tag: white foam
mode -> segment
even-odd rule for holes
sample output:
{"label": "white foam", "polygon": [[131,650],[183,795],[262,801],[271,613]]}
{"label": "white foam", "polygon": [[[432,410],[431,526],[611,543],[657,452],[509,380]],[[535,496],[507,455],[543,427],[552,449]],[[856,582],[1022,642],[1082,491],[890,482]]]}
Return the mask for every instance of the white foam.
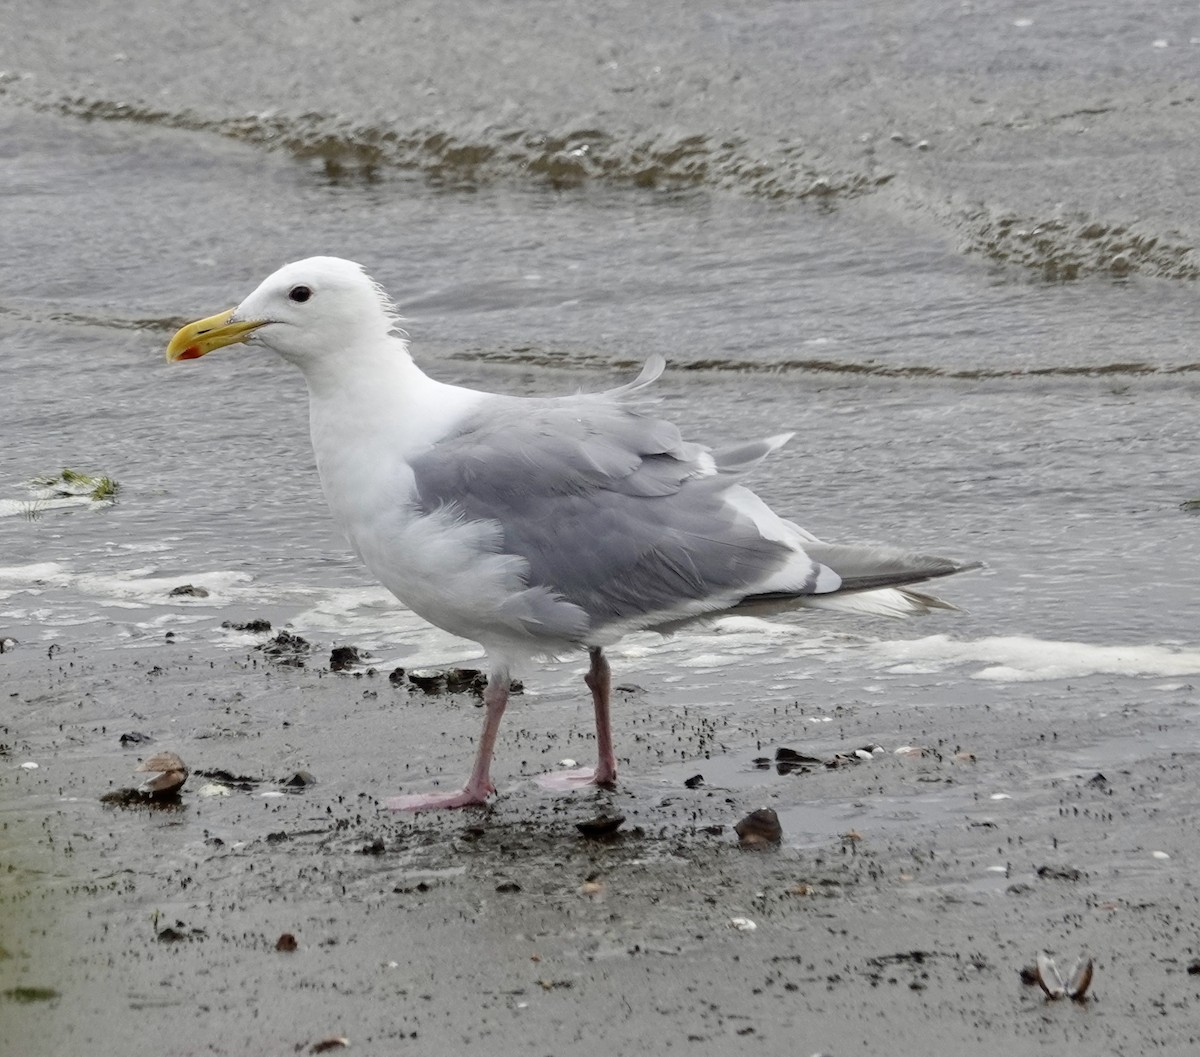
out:
{"label": "white foam", "polygon": [[0,499],[0,517],[23,517],[33,520],[48,512],[65,508],[108,506],[85,495],[60,496],[55,497],[36,495],[29,499],[22,500]]}
{"label": "white foam", "polygon": [[1098,645],[1071,641],[1045,640],[1027,636],[1002,636],[960,641],[945,635],[935,635],[913,640],[873,643],[867,650],[892,672],[923,672],[943,670],[952,666],[983,663],[984,667],[972,673],[972,678],[1002,682],[1018,682],[1086,677],[1096,675],[1172,677],[1200,673],[1200,650],[1179,648],[1150,644],[1124,645]]}

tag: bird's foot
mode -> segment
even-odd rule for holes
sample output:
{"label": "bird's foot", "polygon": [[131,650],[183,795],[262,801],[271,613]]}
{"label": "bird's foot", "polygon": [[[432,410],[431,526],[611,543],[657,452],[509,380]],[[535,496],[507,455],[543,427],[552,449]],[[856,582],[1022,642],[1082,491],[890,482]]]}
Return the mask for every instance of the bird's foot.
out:
{"label": "bird's foot", "polygon": [[616,774],[601,774],[599,770],[588,768],[581,768],[547,773],[539,775],[535,779],[538,785],[551,791],[564,792],[591,786],[599,786],[605,788],[614,788],[616,784]]}
{"label": "bird's foot", "polygon": [[415,812],[444,809],[485,806],[489,793],[494,792],[494,788],[473,789],[469,787],[452,794],[427,793],[423,794],[409,794],[390,798],[385,801],[385,805],[389,810]]}

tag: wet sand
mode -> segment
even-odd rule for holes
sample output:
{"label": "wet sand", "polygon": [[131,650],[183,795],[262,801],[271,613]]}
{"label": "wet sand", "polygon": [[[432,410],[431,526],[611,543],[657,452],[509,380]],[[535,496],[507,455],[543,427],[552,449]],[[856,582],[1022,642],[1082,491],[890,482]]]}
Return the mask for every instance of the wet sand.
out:
{"label": "wet sand", "polygon": [[[1057,708],[1043,693],[956,686],[922,707],[875,700],[841,709],[830,724],[809,724],[814,709],[779,693],[758,712],[755,732],[729,728],[720,704],[656,684],[624,690],[616,712],[621,788],[552,797],[526,776],[590,751],[584,697],[556,691],[517,697],[497,753],[500,795],[488,810],[406,817],[380,810],[380,797],[428,780],[425,772],[465,773],[479,716],[469,695],[435,696],[390,684],[386,672],[330,674],[322,645],[303,668],[282,667],[255,651],[217,651],[186,643],[93,655],[20,649],[0,656],[12,722],[5,726],[4,781],[26,806],[6,828],[17,853],[3,879],[5,950],[0,962],[5,1054],[293,1053],[341,1036],[359,1053],[837,1053],[1190,1052],[1199,1034],[1195,871],[1198,800],[1193,773],[1196,720],[1186,692],[1159,692],[1101,713]],[[165,748],[179,753],[194,771],[177,806],[156,810],[102,806],[99,794],[132,781],[137,761]],[[1097,961],[1088,1002],[1049,1001],[1018,974],[1044,948],[1066,968],[1085,950]],[[750,809],[776,807],[785,826],[780,848],[741,850],[731,826]],[[782,745],[842,764],[783,775],[753,765]],[[585,839],[575,824],[604,812],[627,816],[615,838]],[[297,769],[311,773],[317,784],[286,790]],[[121,745],[131,731],[150,734],[153,743]],[[298,941],[294,952],[275,949],[285,932]]]}

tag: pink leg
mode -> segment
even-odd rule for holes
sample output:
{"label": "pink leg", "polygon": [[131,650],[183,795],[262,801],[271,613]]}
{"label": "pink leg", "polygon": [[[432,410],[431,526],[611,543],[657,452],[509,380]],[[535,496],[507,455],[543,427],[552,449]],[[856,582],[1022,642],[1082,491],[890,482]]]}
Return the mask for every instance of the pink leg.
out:
{"label": "pink leg", "polygon": [[584,681],[592,692],[598,751],[598,762],[594,777],[595,784],[610,787],[616,784],[616,764],[611,731],[610,708],[611,673],[609,663],[599,647],[590,650],[591,667]]}
{"label": "pink leg", "polygon": [[499,727],[508,699],[510,679],[508,670],[493,671],[484,692],[485,720],[473,769],[464,790],[453,794],[413,794],[392,798],[386,801],[386,807],[395,810],[417,811],[483,805],[495,788],[490,778],[490,766]]}
{"label": "pink leg", "polygon": [[590,649],[590,668],[584,680],[592,693],[598,752],[598,762],[595,770],[583,769],[559,772],[541,776],[537,781],[546,788],[557,790],[567,790],[586,785],[616,786],[616,763],[611,732],[610,709],[611,674],[609,664],[600,647]]}

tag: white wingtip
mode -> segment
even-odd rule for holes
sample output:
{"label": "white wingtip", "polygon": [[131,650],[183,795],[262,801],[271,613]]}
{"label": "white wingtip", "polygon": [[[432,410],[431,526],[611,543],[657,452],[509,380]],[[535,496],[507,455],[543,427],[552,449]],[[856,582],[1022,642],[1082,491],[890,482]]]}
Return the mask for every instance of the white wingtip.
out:
{"label": "white wingtip", "polygon": [[885,588],[876,590],[805,596],[797,601],[802,607],[858,614],[887,616],[900,618],[925,614],[934,609],[958,610],[955,606],[931,595],[905,589]]}

